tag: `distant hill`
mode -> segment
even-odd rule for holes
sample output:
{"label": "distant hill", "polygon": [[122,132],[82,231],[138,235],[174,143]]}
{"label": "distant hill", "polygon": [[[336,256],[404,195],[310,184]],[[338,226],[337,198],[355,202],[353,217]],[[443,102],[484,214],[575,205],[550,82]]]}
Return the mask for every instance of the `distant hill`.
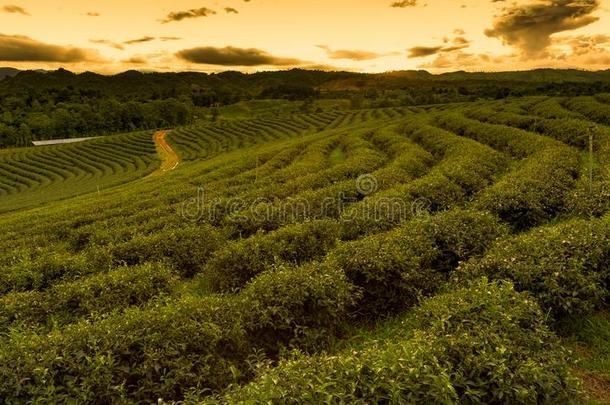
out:
{"label": "distant hill", "polygon": [[94,88],[103,89],[106,94],[117,94],[166,92],[169,87],[178,92],[193,85],[197,85],[206,88],[224,88],[228,91],[258,95],[263,89],[276,86],[295,85],[316,88],[329,91],[342,91],[359,90],[371,88],[384,89],[400,88],[427,83],[479,82],[532,83],[589,83],[601,81],[610,81],[610,70],[598,71],[543,69],[515,72],[468,72],[460,71],[435,75],[425,71],[396,71],[377,74],[316,71],[298,69],[272,72],[261,72],[249,74],[234,71],[212,74],[192,72],[159,73],[151,72],[145,73],[133,70],[110,76],[87,72],[76,74],[64,69],[50,72],[42,71],[21,71],[11,68],[0,68],[0,78],[10,77],[1,84],[4,89],[25,87],[48,88],[70,86],[89,89]]}
{"label": "distant hill", "polygon": [[510,81],[533,82],[580,82],[601,81],[610,80],[610,70],[600,71],[587,71],[572,69],[538,69],[529,71],[501,72],[487,72],[475,73],[462,71],[442,74],[434,77],[443,80],[493,80]]}
{"label": "distant hill", "polygon": [[12,77],[16,75],[20,72],[20,70],[13,68],[6,68],[0,67],[0,80],[4,79],[6,77]]}
{"label": "distant hill", "polygon": [[299,69],[248,74],[232,71],[210,74],[196,72],[146,73],[133,70],[110,76],[90,72],[74,73],[64,69],[53,71],[17,71],[5,70],[9,75],[0,81],[0,117],[9,118],[0,121],[0,147],[29,145],[32,140],[76,138],[145,129],[173,127],[191,122],[195,117],[206,116],[210,112],[197,109],[229,105],[248,100],[277,100],[300,101],[304,110],[309,109],[310,101],[317,98],[349,100],[349,108],[422,106],[526,96],[546,96],[569,97],[610,92],[610,71],[589,72],[585,71],[543,69],[524,72],[477,73],[459,72],[435,75],[425,71],[399,71],[374,74],[347,72],[331,72]]}

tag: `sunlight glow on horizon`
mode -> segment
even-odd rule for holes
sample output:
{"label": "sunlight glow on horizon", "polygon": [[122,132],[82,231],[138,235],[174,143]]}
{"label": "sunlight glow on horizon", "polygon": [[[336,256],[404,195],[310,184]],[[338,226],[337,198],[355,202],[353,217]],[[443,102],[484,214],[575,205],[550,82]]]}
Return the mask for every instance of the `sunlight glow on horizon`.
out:
{"label": "sunlight glow on horizon", "polygon": [[[186,70],[212,72],[238,70],[246,72],[287,69],[294,67],[371,72],[424,69],[435,73],[460,70],[475,71],[523,70],[542,67],[576,68],[594,70],[610,68],[610,0],[546,0],[511,2],[484,0],[466,0],[459,2],[435,0],[421,1],[414,7],[390,7],[391,0],[361,0],[356,4],[347,0],[250,0],[213,0],[207,1],[179,0],[168,2],[139,0],[77,1],[8,0],[0,3],[0,66],[28,69],[55,69],[61,67],[75,71],[89,70],[104,73],[113,73],[130,69],[162,71],[179,71]],[[526,27],[528,15],[535,15],[539,32]],[[24,12],[16,12],[6,6],[19,6]],[[521,20],[510,15],[523,14]],[[541,44],[531,44],[540,38]]]}

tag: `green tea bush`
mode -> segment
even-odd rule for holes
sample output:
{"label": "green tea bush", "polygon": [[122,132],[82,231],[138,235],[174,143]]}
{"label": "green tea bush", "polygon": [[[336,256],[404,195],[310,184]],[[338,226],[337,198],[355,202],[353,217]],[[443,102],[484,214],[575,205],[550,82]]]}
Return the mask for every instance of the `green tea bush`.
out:
{"label": "green tea bush", "polygon": [[517,290],[530,292],[540,303],[545,311],[549,311],[557,317],[572,314],[590,313],[604,301],[608,294],[608,287],[610,259],[610,226],[607,220],[575,221],[555,226],[536,229],[508,240],[500,241],[490,248],[482,258],[468,262],[459,268],[458,275],[468,278],[484,275],[492,279],[505,279],[513,282]]}
{"label": "green tea bush", "polygon": [[349,348],[336,354],[312,356],[299,355],[281,362],[277,367],[264,371],[250,384],[232,389],[223,396],[209,399],[206,403],[437,403],[568,403],[581,395],[577,381],[570,375],[566,360],[566,352],[560,348],[558,340],[546,327],[542,313],[534,300],[523,294],[516,293],[510,284],[478,282],[472,286],[425,300],[411,315],[416,320],[407,322],[414,330],[409,331],[401,330],[380,342],[376,340],[366,343],[363,348]]}
{"label": "green tea bush", "polygon": [[363,174],[369,173],[381,166],[386,162],[387,157],[383,152],[376,150],[371,143],[354,134],[342,138],[342,141],[345,146],[346,159],[341,163],[320,171],[303,175],[303,172],[297,172],[298,176],[290,181],[283,184],[284,193],[281,197],[282,199],[300,192],[326,187],[332,185],[333,183],[347,179],[354,179]]}
{"label": "green tea bush", "polygon": [[573,149],[566,147],[549,148],[536,154],[524,162],[522,166],[504,177],[498,182],[482,192],[475,202],[476,208],[493,212],[506,222],[510,224],[517,230],[524,230],[541,224],[557,216],[565,210],[569,194],[575,185],[580,163],[578,153]]}
{"label": "green tea bush", "polygon": [[11,324],[64,324],[83,318],[107,313],[133,306],[143,304],[156,297],[169,294],[177,284],[178,279],[171,269],[154,263],[136,267],[123,267],[106,273],[94,275],[77,281],[58,284],[45,291],[31,291],[6,294],[0,298],[0,330]]}
{"label": "green tea bush", "polygon": [[188,224],[181,228],[170,228],[148,236],[138,236],[125,243],[111,247],[110,251],[114,263],[118,265],[135,265],[151,261],[168,261],[174,266],[182,277],[191,277],[197,273],[223,241],[223,236],[218,230],[208,225],[192,225]]}
{"label": "green tea bush", "polygon": [[427,175],[402,185],[380,192],[349,208],[342,214],[341,219],[345,224],[343,239],[352,240],[365,235],[388,230],[401,223],[423,213],[431,213],[452,208],[465,203],[471,195],[491,184],[496,174],[503,171],[506,166],[506,161],[501,155],[490,148],[468,139],[461,138],[441,129],[417,123],[412,123],[404,125],[403,130],[410,138],[442,159]]}
{"label": "green tea bush", "polygon": [[349,281],[341,269],[326,263],[313,262],[299,267],[281,265],[262,274],[251,282],[237,297],[237,308],[249,341],[258,348],[263,348],[269,355],[275,355],[283,346],[314,350],[325,347],[334,340],[347,320],[348,312],[358,301],[360,294]]}
{"label": "green tea bush", "polygon": [[372,236],[356,241],[341,244],[329,254],[328,260],[344,270],[349,280],[362,290],[363,298],[359,303],[358,311],[367,314],[383,314],[414,305],[421,296],[434,292],[460,262],[476,255],[481,255],[488,246],[508,231],[490,214],[473,211],[454,210],[429,217],[417,218],[390,232]]}
{"label": "green tea bush", "polygon": [[325,219],[334,219],[339,217],[346,207],[359,201],[364,197],[359,190],[356,178],[336,183],[320,189],[303,191],[284,200],[262,201],[255,204],[246,209],[234,211],[224,219],[222,223],[232,237],[247,237],[262,231],[268,232],[276,230],[283,226],[308,220]]}
{"label": "green tea bush", "polygon": [[488,107],[479,107],[465,111],[465,116],[471,119],[474,119],[482,122],[494,124],[505,125],[522,129],[529,130],[536,121],[536,117],[529,116],[507,111],[497,111]]}
{"label": "green tea bush", "polygon": [[62,245],[55,245],[48,249],[37,249],[35,255],[29,256],[22,256],[2,267],[0,271],[0,294],[12,292],[35,290],[43,290],[59,282],[73,280],[89,275],[106,271],[111,268],[111,263],[109,258],[102,249],[94,249],[76,254],[62,249]]}
{"label": "green tea bush", "polygon": [[287,262],[297,264],[320,258],[335,245],[340,233],[340,225],[336,222],[328,220],[306,222],[287,226],[266,234],[260,233],[252,237],[226,244],[214,253],[203,270],[202,276],[210,281],[213,289],[217,291],[229,291],[236,288],[241,288],[245,283],[277,262]]}
{"label": "green tea bush", "polygon": [[602,173],[596,172],[592,184],[588,178],[581,178],[576,184],[574,189],[570,191],[566,203],[566,211],[572,216],[576,216],[582,218],[591,218],[600,217],[610,212],[610,181]]}
{"label": "green tea bush", "polygon": [[438,211],[452,208],[463,202],[465,197],[462,189],[443,174],[434,171],[429,174],[413,181],[376,194],[352,206],[348,206],[341,214],[340,221],[344,224],[343,229],[342,240],[354,240],[364,235],[368,235],[390,230],[396,226],[419,215],[425,215]]}
{"label": "green tea bush", "polygon": [[519,129],[501,125],[489,124],[470,119],[455,113],[447,113],[437,117],[435,123],[445,129],[452,131],[458,135],[470,138],[516,157],[521,158],[529,156],[537,151],[553,146],[557,146],[559,144],[554,140]]}
{"label": "green tea bush", "polygon": [[583,115],[573,111],[568,110],[561,105],[561,98],[548,98],[548,99],[534,105],[529,108],[532,113],[539,116],[550,119],[558,119],[569,118],[580,119],[584,118]]}
{"label": "green tea bush", "polygon": [[292,359],[282,361],[276,368],[269,368],[250,384],[234,389],[222,397],[207,399],[201,402],[208,404],[268,403],[272,404],[335,403],[366,404],[379,403],[451,403],[457,401],[457,396],[450,382],[450,377],[441,366],[428,345],[424,341],[406,340],[397,343],[368,347],[362,350],[330,356],[315,356],[297,355]]}
{"label": "green tea bush", "polygon": [[563,105],[570,109],[579,113],[591,120],[598,123],[606,125],[610,125],[610,105],[595,100],[595,98],[586,96],[576,97],[564,100]]}
{"label": "green tea bush", "polygon": [[507,168],[507,160],[502,154],[483,144],[428,125],[419,125],[411,123],[404,126],[403,131],[414,141],[443,158],[439,165],[432,170],[437,170],[460,186],[468,196],[473,194],[488,186],[495,180],[495,176]]}
{"label": "green tea bush", "polygon": [[94,322],[81,322],[40,334],[33,331],[11,331],[0,348],[0,398],[9,403],[34,401],[43,402],[146,402],[153,398],[180,400],[190,391],[212,393],[249,377],[254,367],[253,361],[260,358],[261,354],[276,355],[284,347],[319,349],[334,338],[359,296],[341,270],[313,263],[302,267],[281,266],[257,277],[239,295],[223,297],[185,297],[177,301],[159,303],[143,308],[133,308]]}
{"label": "green tea bush", "polygon": [[572,146],[580,148],[586,148],[588,145],[588,136],[592,123],[588,121],[583,120],[563,118],[564,119],[550,119],[538,120],[532,127],[532,129]]}

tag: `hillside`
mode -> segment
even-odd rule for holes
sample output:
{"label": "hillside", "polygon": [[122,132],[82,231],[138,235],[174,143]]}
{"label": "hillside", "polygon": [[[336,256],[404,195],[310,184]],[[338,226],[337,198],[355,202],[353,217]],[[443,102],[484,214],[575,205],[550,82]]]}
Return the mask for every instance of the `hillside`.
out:
{"label": "hillside", "polygon": [[[608,314],[610,251],[610,101],[608,94],[574,97],[525,97],[427,106],[348,109],[343,103],[319,100],[306,111],[295,111],[287,101],[251,102],[220,108],[220,118],[177,127],[162,137],[181,162],[170,170],[158,170],[165,155],[154,146],[152,131],[123,134],[71,145],[0,151],[0,396],[6,403],[140,403],[184,401],[188,403],[564,403],[589,400],[610,400],[610,318]],[[593,156],[587,155],[590,134],[594,140]]]}
{"label": "hillside", "polygon": [[6,77],[12,77],[16,75],[20,72],[18,69],[10,68],[1,68],[0,66],[0,80],[4,79]]}
{"label": "hillside", "polygon": [[400,107],[500,99],[535,95],[568,97],[610,92],[610,73],[606,71],[595,72],[547,69],[523,72],[485,73],[471,73],[459,72],[434,76],[424,71],[405,71],[380,74],[367,74],[298,70],[245,74],[237,72],[210,74],[189,72],[175,73],[142,73],[132,70],[112,76],[105,76],[89,72],[77,74],[61,69],[53,72],[25,71],[0,81],[0,148],[29,146],[34,141],[111,135],[127,132],[162,129],[196,123],[203,117],[216,114],[219,107],[257,100],[282,100],[303,102],[303,111],[307,112],[312,100],[349,100],[352,108]]}

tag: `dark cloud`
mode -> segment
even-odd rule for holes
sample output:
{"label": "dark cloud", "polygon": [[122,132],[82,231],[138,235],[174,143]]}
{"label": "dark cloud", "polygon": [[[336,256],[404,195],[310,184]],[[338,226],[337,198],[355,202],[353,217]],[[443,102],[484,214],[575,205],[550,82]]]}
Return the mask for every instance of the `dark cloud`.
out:
{"label": "dark cloud", "polygon": [[90,42],[96,44],[106,45],[116,49],[123,50],[124,46],[121,44],[105,39],[91,39]]}
{"label": "dark cloud", "polygon": [[394,8],[401,8],[414,7],[418,5],[419,1],[420,0],[400,0],[402,1],[397,1],[393,2],[390,6]]}
{"label": "dark cloud", "polygon": [[433,47],[417,46],[409,49],[409,54],[408,56],[412,58],[423,57],[433,55],[439,53],[445,47],[439,46]]}
{"label": "dark cloud", "polygon": [[160,22],[167,23],[177,21],[181,21],[185,19],[191,19],[196,18],[205,17],[216,14],[216,11],[210,9],[205,7],[196,9],[192,9],[184,11],[171,12]]}
{"label": "dark cloud", "polygon": [[92,61],[98,62],[102,60],[98,53],[92,50],[85,49],[69,46],[63,46],[48,44],[23,36],[13,36],[0,34],[0,61],[14,61],[43,62],[62,62],[66,63]]}
{"label": "dark cloud", "polygon": [[26,10],[19,6],[13,5],[4,5],[0,10],[7,13],[12,13],[26,15],[30,15]]}
{"label": "dark cloud", "polygon": [[235,14],[239,14],[239,11],[237,9],[230,7],[225,7],[225,9],[224,9],[227,14],[231,14],[231,13]]}
{"label": "dark cloud", "polygon": [[124,49],[124,45],[134,45],[142,43],[150,42],[156,40],[165,41],[163,42],[181,40],[181,37],[176,37],[166,36],[157,38],[150,36],[145,36],[139,38],[128,40],[121,43],[114,42],[106,39],[94,39],[90,40],[91,43],[107,45],[114,48],[122,50]]}
{"label": "dark cloud", "polygon": [[463,37],[459,36],[452,39],[446,37],[443,42],[452,44],[448,46],[418,46],[408,49],[410,58],[424,57],[437,54],[450,53],[455,51],[459,51],[466,48],[470,46],[470,41]]}
{"label": "dark cloud", "polygon": [[130,40],[129,40],[122,42],[125,44],[130,45],[148,42],[152,41],[156,39],[157,38],[149,36],[146,36],[138,38]]}
{"label": "dark cloud", "polygon": [[387,56],[396,55],[396,53],[386,53],[384,54],[366,51],[358,50],[333,50],[327,46],[323,45],[318,45],[317,47],[326,51],[328,57],[332,59],[347,59],[355,61],[364,61],[376,59],[381,58]]}
{"label": "dark cloud", "polygon": [[493,27],[484,32],[487,36],[501,39],[506,44],[516,47],[526,56],[542,54],[551,43],[551,35],[560,32],[572,30],[583,27],[597,21],[598,17],[590,15],[599,8],[599,0],[545,0],[534,4],[514,5],[504,9],[502,14],[495,21]]}
{"label": "dark cloud", "polygon": [[248,49],[232,47],[219,48],[211,47],[199,47],[180,51],[175,55],[179,58],[193,63],[202,64],[228,66],[295,66],[302,65],[307,62],[296,59],[279,57],[270,54],[262,50],[252,48]]}
{"label": "dark cloud", "polygon": [[122,63],[129,64],[145,64],[148,62],[147,59],[141,56],[134,56],[127,59],[122,60]]}
{"label": "dark cloud", "polygon": [[466,45],[470,44],[470,41],[464,38],[465,37],[458,36],[453,39],[453,43],[457,45]]}

